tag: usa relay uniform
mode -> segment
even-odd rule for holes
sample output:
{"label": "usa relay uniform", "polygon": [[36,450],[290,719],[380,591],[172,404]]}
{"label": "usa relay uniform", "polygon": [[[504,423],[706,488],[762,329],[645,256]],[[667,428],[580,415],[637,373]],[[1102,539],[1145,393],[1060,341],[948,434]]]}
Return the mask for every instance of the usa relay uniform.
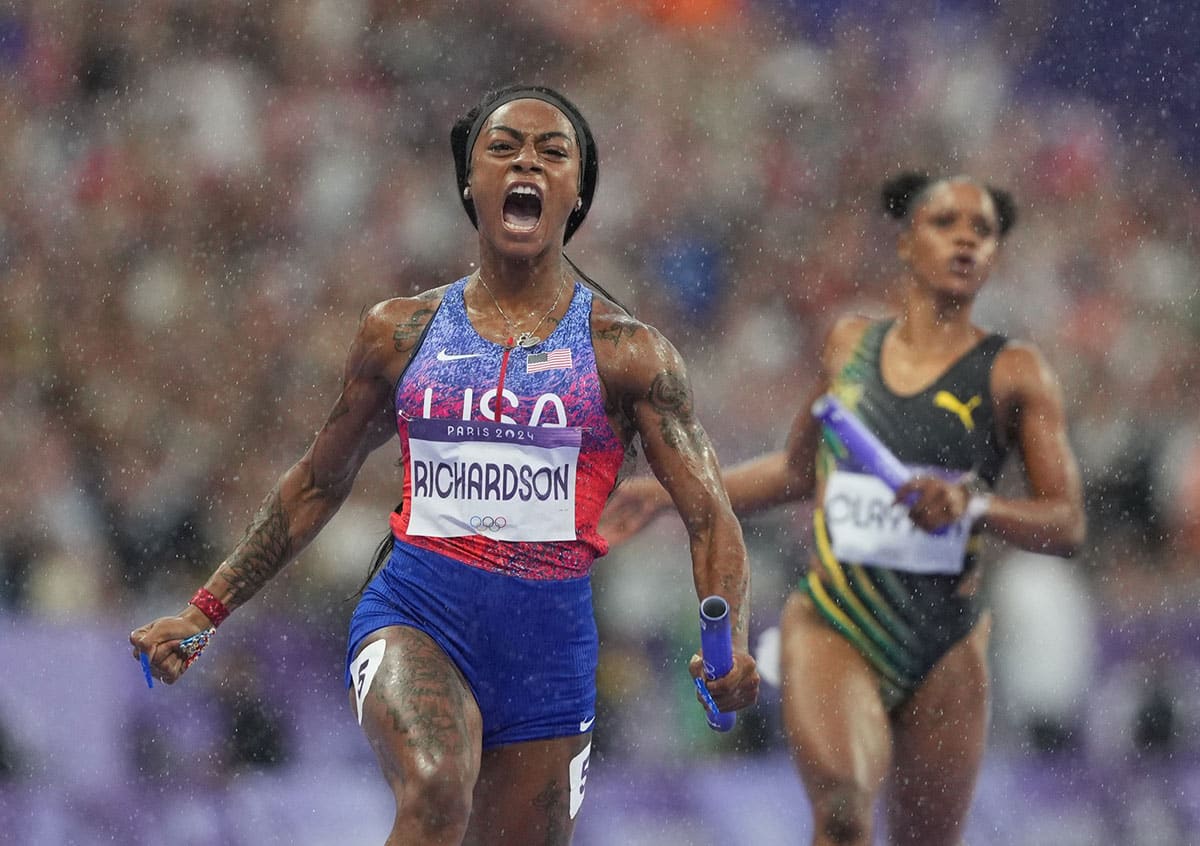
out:
{"label": "usa relay uniform", "polygon": [[483,715],[484,747],[581,733],[590,729],[593,720],[598,646],[588,573],[594,560],[608,551],[596,525],[624,459],[624,448],[608,422],[591,340],[592,292],[576,282],[565,316],[546,339],[530,349],[507,349],[480,336],[467,317],[464,296],[467,278],[450,285],[396,389],[397,426],[405,470],[402,506],[392,516],[393,550],[390,559],[369,584],[351,620],[346,682],[353,683],[356,655],[365,636],[385,626],[406,625],[427,633],[454,661],[470,685]]}

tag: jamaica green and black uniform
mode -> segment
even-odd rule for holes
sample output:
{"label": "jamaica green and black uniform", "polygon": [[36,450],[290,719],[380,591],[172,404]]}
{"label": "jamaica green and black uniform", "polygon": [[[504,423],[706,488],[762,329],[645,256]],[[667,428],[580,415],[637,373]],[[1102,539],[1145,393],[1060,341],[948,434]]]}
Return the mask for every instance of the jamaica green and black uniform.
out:
{"label": "jamaica green and black uniform", "polygon": [[[824,506],[814,512],[814,538],[820,573],[811,571],[801,584],[827,622],[853,643],[879,673],[886,706],[893,709],[915,691],[929,671],[975,624],[981,611],[975,598],[955,595],[959,584],[974,566],[978,537],[970,537],[959,574],[927,574],[838,560],[834,554]],[[835,378],[831,393],[853,411],[904,464],[955,477],[970,471],[989,487],[993,486],[1007,453],[997,434],[990,384],[992,365],[1007,339],[995,333],[984,338],[924,391],[908,397],[893,393],[882,381],[880,362],[883,339],[895,320],[885,320],[871,324],[845,367]],[[840,466],[841,446],[829,432],[818,456],[818,471],[823,479]],[[872,517],[892,521],[895,516],[876,513]]]}

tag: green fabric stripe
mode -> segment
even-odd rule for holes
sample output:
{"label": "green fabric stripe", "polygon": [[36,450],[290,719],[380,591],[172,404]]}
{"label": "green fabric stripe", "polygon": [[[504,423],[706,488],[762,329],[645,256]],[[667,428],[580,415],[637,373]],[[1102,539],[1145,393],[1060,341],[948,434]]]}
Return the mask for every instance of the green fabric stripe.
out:
{"label": "green fabric stripe", "polygon": [[[829,594],[827,584],[821,582],[821,587],[825,588],[825,597],[817,593],[807,579],[801,581],[800,587],[812,600],[822,617],[841,635],[845,638],[863,655],[886,682],[909,691],[915,689],[916,685],[915,681],[890,663],[873,645],[869,638],[837,607],[836,598]],[[825,602],[826,595],[835,600],[835,606],[831,609]],[[813,573],[809,578],[819,580]]]}
{"label": "green fabric stripe", "polygon": [[[858,599],[850,587],[841,563],[834,558],[826,545],[818,541],[817,556],[831,577],[830,582],[825,584],[826,589],[837,604],[872,641],[883,652],[895,671],[907,675],[913,673],[920,666],[912,652],[893,637]],[[814,514],[814,521],[819,523],[818,534],[827,537],[822,511],[818,509]]]}
{"label": "green fabric stripe", "polygon": [[876,568],[874,572],[876,585],[883,591],[890,606],[896,609],[903,617],[912,618],[914,614],[914,605],[909,596],[909,592],[894,572],[885,568]]}
{"label": "green fabric stripe", "polygon": [[860,565],[852,565],[849,569],[851,585],[864,603],[880,618],[883,626],[894,636],[903,642],[911,653],[919,651],[920,643],[916,634],[902,619],[877,590],[867,569]]}
{"label": "green fabric stripe", "polygon": [[856,610],[845,593],[840,587],[824,583],[826,591],[839,608],[861,628],[866,636],[870,638],[875,647],[879,649],[893,671],[904,678],[915,679],[922,667],[915,656],[905,645],[891,637],[891,633],[882,628],[878,620],[872,617],[865,618],[861,610]]}

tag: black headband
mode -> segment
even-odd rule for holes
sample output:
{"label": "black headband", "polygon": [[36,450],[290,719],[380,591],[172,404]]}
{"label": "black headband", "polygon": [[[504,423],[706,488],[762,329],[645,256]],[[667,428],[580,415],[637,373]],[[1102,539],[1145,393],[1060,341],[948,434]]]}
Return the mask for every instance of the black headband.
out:
{"label": "black headband", "polygon": [[580,155],[580,183],[582,184],[587,153],[586,133],[575,115],[575,110],[562,99],[551,92],[530,88],[520,88],[502,95],[477,115],[467,135],[465,152],[466,174],[470,173],[471,158],[474,145],[486,119],[503,105],[515,100],[532,99],[543,101],[555,107],[569,120],[573,128]]}

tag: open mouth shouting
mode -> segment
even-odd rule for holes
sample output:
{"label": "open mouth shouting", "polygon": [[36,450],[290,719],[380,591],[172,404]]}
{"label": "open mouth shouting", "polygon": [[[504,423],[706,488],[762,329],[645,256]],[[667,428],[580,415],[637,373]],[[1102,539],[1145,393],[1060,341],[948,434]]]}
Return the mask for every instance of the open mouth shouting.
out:
{"label": "open mouth shouting", "polygon": [[502,211],[503,224],[510,230],[520,232],[529,232],[536,228],[541,218],[543,202],[541,192],[537,187],[526,183],[518,183],[511,186],[505,196]]}
{"label": "open mouth shouting", "polygon": [[952,273],[958,276],[965,277],[970,276],[975,270],[977,263],[975,256],[967,252],[959,252],[952,257],[950,264],[950,269]]}

